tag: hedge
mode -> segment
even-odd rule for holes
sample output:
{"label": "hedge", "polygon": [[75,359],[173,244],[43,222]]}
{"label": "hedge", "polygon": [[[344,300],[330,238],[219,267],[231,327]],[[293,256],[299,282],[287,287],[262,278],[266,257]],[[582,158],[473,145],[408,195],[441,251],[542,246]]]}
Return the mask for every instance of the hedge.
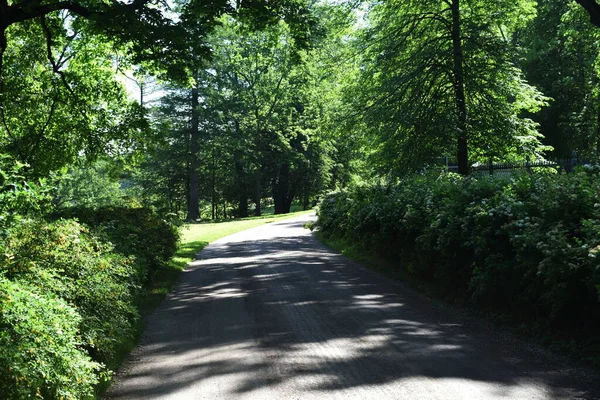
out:
{"label": "hedge", "polygon": [[320,203],[318,224],[325,235],[340,237],[383,255],[409,274],[436,284],[452,297],[508,313],[522,320],[533,320],[547,327],[569,331],[600,332],[600,175],[592,169],[581,169],[576,173],[565,175],[522,175],[507,177],[479,177],[463,178],[454,174],[438,176],[415,176],[393,185],[368,185],[328,194]]}

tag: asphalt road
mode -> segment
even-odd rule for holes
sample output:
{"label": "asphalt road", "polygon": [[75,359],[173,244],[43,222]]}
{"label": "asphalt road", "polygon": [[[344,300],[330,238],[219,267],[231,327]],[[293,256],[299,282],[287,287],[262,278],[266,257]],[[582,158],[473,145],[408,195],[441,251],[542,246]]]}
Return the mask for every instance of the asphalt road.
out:
{"label": "asphalt road", "polygon": [[320,399],[600,399],[600,375],[573,367],[562,359],[510,338],[448,307],[436,305],[401,285],[372,272],[324,247],[301,225],[311,217],[301,217],[255,228],[221,239],[204,249],[184,273],[177,288],[149,319],[146,333],[140,345],[132,354],[107,396],[112,399]]}

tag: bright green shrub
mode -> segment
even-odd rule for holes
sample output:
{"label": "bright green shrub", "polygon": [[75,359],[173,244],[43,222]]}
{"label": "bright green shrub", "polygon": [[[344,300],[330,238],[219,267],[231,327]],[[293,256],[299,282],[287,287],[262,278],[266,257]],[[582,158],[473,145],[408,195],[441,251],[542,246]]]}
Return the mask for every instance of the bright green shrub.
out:
{"label": "bright green shrub", "polygon": [[4,259],[0,265],[0,275],[14,282],[29,285],[45,295],[61,298],[75,308],[81,317],[79,327],[84,346],[96,360],[106,362],[112,359],[124,341],[132,337],[137,316],[137,312],[134,306],[138,287],[136,283],[139,278],[131,260],[112,253],[112,247],[91,236],[85,227],[75,221],[69,220],[60,220],[53,223],[41,221],[24,221],[18,228],[12,230],[4,245],[2,252]]}
{"label": "bright green shrub", "polygon": [[43,181],[36,183],[26,182],[22,175],[22,171],[27,165],[18,162],[7,156],[0,153],[0,239],[6,235],[8,229],[18,223],[19,220],[25,216],[40,215],[42,210],[50,204],[49,188],[45,186]]}
{"label": "bright green shrub", "polygon": [[533,319],[554,327],[591,330],[599,328],[600,318],[599,290],[600,280],[600,176],[588,169],[577,173],[566,175],[520,175],[507,178],[482,177],[465,179],[452,174],[440,177],[416,176],[390,187],[364,186],[330,194],[322,200],[319,210],[319,227],[326,234],[344,237],[393,260],[408,272],[434,282],[456,298],[468,299],[474,303],[506,311],[525,319]]}
{"label": "bright green shrub", "polygon": [[128,257],[132,256],[139,273],[144,282],[152,281],[155,272],[165,264],[176,252],[179,239],[179,231],[174,224],[147,208],[108,207],[99,209],[75,208],[65,210],[54,216],[70,218],[76,218],[82,223],[87,225],[104,240],[112,244],[115,251]]}
{"label": "bright green shrub", "polygon": [[89,356],[81,349],[78,328],[81,318],[73,307],[55,296],[39,294],[38,289],[24,284],[12,282],[0,276],[0,392],[5,400],[19,400],[27,398],[51,399],[78,399],[90,397],[97,382],[97,374],[101,365],[90,360]]}

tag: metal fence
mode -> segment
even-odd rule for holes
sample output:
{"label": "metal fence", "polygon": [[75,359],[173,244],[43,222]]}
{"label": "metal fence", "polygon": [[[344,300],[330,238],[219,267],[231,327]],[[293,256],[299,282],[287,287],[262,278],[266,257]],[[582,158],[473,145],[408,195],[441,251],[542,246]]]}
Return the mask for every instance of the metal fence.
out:
{"label": "metal fence", "polygon": [[[516,172],[520,172],[524,171],[531,173],[544,168],[552,168],[556,170],[560,173],[569,173],[573,172],[574,168],[579,165],[590,164],[591,160],[579,159],[576,152],[573,152],[572,157],[563,159],[549,160],[538,160],[530,161],[528,156],[526,161],[518,162],[498,162],[480,163],[472,165],[469,173],[477,175],[487,174],[492,175],[510,175]],[[445,158],[442,161],[449,172],[458,172],[458,165],[451,163]]]}

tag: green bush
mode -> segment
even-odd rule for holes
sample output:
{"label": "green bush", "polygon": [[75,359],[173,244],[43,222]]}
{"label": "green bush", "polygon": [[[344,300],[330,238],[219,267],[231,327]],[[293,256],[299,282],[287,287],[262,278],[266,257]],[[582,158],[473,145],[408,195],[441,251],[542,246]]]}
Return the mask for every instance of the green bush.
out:
{"label": "green bush", "polygon": [[52,295],[39,294],[38,289],[24,284],[12,282],[0,276],[0,392],[5,400],[19,400],[27,398],[51,399],[77,399],[91,397],[94,385],[98,382],[97,373],[101,366],[90,359],[80,347],[80,340],[78,330],[81,318],[72,306]]}
{"label": "green bush", "polygon": [[[20,174],[23,165],[5,166],[0,155],[0,397],[10,399],[36,398],[49,399],[91,399],[98,383],[111,375],[106,366],[113,366],[126,348],[132,343],[137,332],[138,308],[145,293],[141,286],[151,282],[154,273],[166,263],[176,251],[178,231],[175,225],[148,209],[130,208],[70,209],[47,215],[52,209],[46,186],[28,184]],[[81,222],[66,218],[77,217]]]}
{"label": "green bush", "polygon": [[54,296],[65,301],[76,309],[81,318],[79,326],[83,345],[95,360],[108,363],[117,353],[121,345],[133,336],[137,313],[134,306],[138,288],[135,281],[139,281],[132,260],[112,253],[112,247],[91,236],[85,227],[75,221],[69,220],[60,220],[53,223],[48,223],[41,221],[25,221],[12,231],[2,247],[3,260],[0,266],[0,275],[13,282],[33,287],[45,296]]}
{"label": "green bush", "polygon": [[128,257],[133,257],[137,269],[144,283],[151,282],[154,278],[156,271],[163,266],[176,252],[179,239],[179,232],[177,226],[172,222],[162,217],[150,209],[146,208],[106,207],[97,209],[83,208],[71,208],[54,215],[54,217],[75,218],[89,227],[104,240],[110,242],[114,247],[114,251]]}
{"label": "green bush", "polygon": [[51,198],[50,194],[51,188],[45,186],[45,182],[41,180],[36,184],[25,181],[22,171],[27,166],[0,153],[0,239],[7,235],[7,230],[18,223],[20,219],[26,216],[39,216],[42,212],[49,205]]}
{"label": "green bush", "polygon": [[534,320],[550,327],[572,330],[598,331],[600,322],[599,287],[600,283],[600,176],[589,168],[569,175],[520,175],[507,178],[482,177],[465,179],[453,174],[438,177],[416,176],[392,186],[364,186],[329,194],[320,203],[318,223],[324,234],[345,238],[385,256],[418,277],[435,282],[451,296],[511,313],[523,319]]}

